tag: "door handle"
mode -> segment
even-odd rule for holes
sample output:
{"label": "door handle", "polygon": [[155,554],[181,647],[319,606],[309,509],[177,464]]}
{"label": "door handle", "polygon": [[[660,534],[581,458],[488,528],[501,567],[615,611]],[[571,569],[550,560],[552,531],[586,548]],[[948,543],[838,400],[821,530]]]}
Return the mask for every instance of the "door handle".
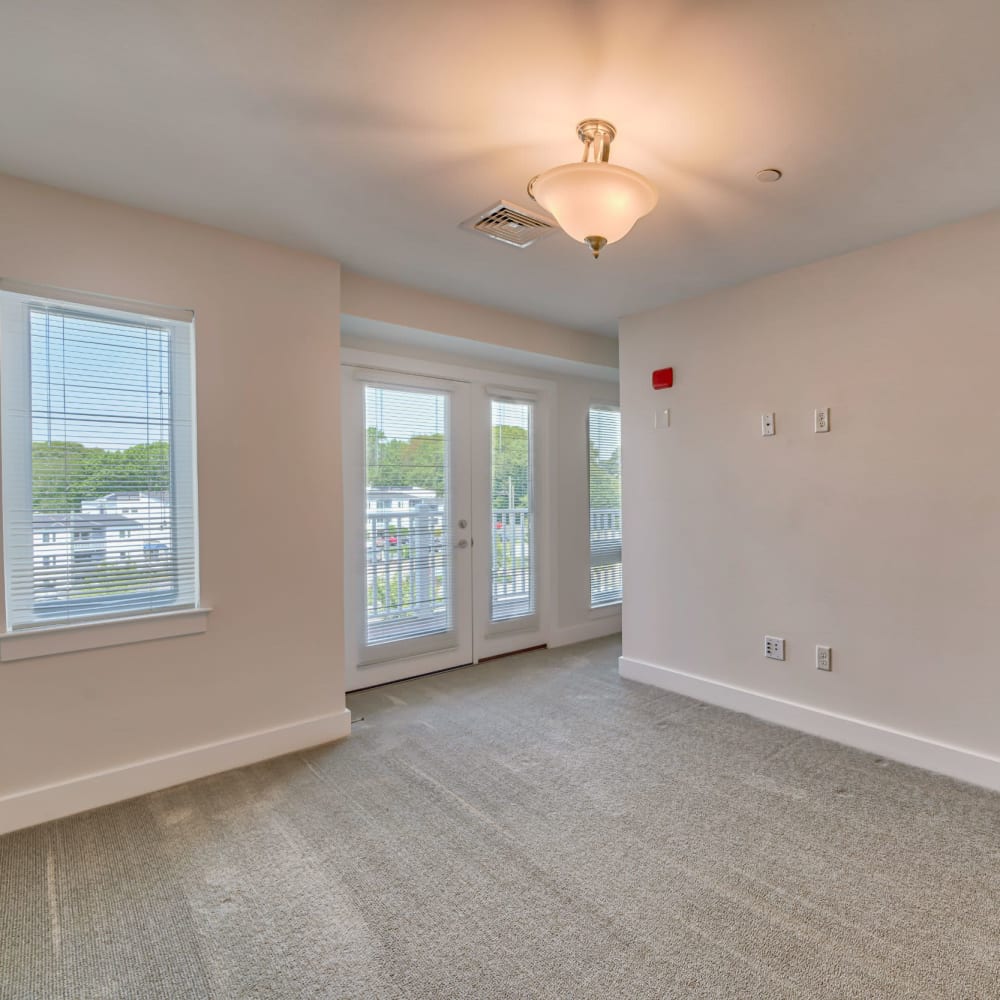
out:
{"label": "door handle", "polygon": [[458,528],[463,530],[467,528],[468,524],[467,519],[460,519],[458,522]]}
{"label": "door handle", "polygon": [[466,539],[461,539],[456,543],[456,547],[460,549],[464,549],[468,547],[469,543]]}

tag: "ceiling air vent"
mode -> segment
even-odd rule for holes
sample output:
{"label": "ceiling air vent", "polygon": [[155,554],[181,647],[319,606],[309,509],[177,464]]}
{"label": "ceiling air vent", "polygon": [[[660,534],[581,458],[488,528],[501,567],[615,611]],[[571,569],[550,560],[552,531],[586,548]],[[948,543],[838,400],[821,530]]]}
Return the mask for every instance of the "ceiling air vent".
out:
{"label": "ceiling air vent", "polygon": [[468,229],[518,248],[523,248],[531,245],[547,235],[557,228],[555,222],[547,217],[504,201],[500,202],[462,222],[460,228]]}

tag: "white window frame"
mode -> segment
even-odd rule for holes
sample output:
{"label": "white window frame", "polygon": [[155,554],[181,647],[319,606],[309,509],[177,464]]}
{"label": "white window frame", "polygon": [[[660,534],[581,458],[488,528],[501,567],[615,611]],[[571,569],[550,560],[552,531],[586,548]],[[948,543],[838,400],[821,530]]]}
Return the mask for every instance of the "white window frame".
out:
{"label": "white window frame", "polygon": [[539,459],[541,451],[539,440],[544,434],[544,421],[543,401],[539,391],[493,384],[483,386],[485,401],[482,419],[487,429],[487,446],[484,457],[487,476],[479,486],[479,492],[485,491],[488,497],[489,516],[485,524],[486,532],[492,532],[492,429],[491,408],[493,401],[526,404],[531,407],[531,430],[529,438],[530,486],[529,502],[532,518],[531,545],[531,585],[535,609],[531,613],[507,618],[494,619],[492,603],[492,547],[485,538],[481,549],[488,557],[490,586],[484,595],[483,636],[488,639],[510,633],[539,631],[542,621],[541,602],[543,598],[540,565],[544,563],[545,555],[540,537],[542,519],[539,515],[541,486],[539,480],[544,478]]}
{"label": "white window frame", "polygon": [[[194,317],[192,312],[61,290],[24,285],[0,278],[0,354],[0,435],[3,451],[3,479],[2,500],[4,585],[2,612],[7,631],[0,633],[0,662],[207,631],[208,608],[200,606],[198,552],[197,479],[195,412]],[[181,575],[172,600],[160,606],[132,611],[93,608],[51,620],[35,616],[25,597],[12,598],[9,583],[13,571],[24,572],[34,561],[32,509],[30,309],[58,309],[132,323],[153,321],[170,330],[171,398],[171,486],[175,499],[191,516],[180,519],[174,533],[178,563],[193,566],[193,573]]]}
{"label": "white window frame", "polygon": [[[361,403],[351,396],[351,387],[367,380],[368,376],[391,383],[394,375],[403,374],[408,381],[423,377],[436,384],[445,379],[466,386],[469,394],[469,429],[474,443],[470,473],[474,535],[483,536],[478,525],[490,523],[490,428],[488,399],[492,393],[535,400],[534,503],[537,518],[536,577],[536,614],[530,618],[491,623],[488,588],[491,546],[476,541],[472,550],[474,580],[479,581],[472,591],[473,662],[524,648],[548,643],[555,630],[556,595],[553,578],[548,568],[556,565],[556,538],[554,514],[549,503],[549,477],[555,475],[554,463],[549,460],[549,443],[556,417],[557,384],[554,380],[465,364],[345,347],[341,351],[345,430],[343,455],[345,482],[349,484],[363,474],[363,450],[360,437],[350,425],[359,419]],[[360,560],[350,553],[350,538],[344,569],[345,592],[347,596],[345,642],[348,691],[452,666],[456,663],[416,666],[429,662],[420,657],[376,663],[358,662],[364,605],[358,603],[362,589],[357,584]],[[358,524],[363,508],[363,491],[348,488],[345,492],[345,524]]]}
{"label": "white window frame", "polygon": [[[356,622],[358,647],[357,660],[359,666],[367,666],[424,654],[432,654],[458,646],[459,621],[451,621],[444,631],[369,645],[365,618],[367,602],[367,575],[355,582],[357,607],[361,610]],[[356,418],[357,422],[347,421],[348,433],[354,433],[358,427],[366,427],[365,389],[370,388],[417,392],[422,389],[445,396],[449,413],[454,410],[456,393],[462,386],[452,380],[409,376],[394,381],[390,373],[374,370],[354,369],[350,378],[362,386],[359,396],[360,412]],[[365,485],[364,455],[361,455],[362,474],[358,479],[355,501],[361,511],[365,510],[367,501]],[[447,479],[454,480],[456,469],[453,432],[447,459]],[[377,510],[388,515],[399,510],[390,499],[381,498]],[[449,575],[455,571],[449,561],[448,568]],[[449,418],[445,417],[447,427]]]}
{"label": "white window frame", "polygon": [[[595,565],[590,536],[591,527],[590,452],[591,439],[590,424],[591,411],[596,410],[612,411],[621,413],[620,403],[603,400],[591,400],[586,411],[585,437],[587,460],[587,502],[588,519],[587,523],[588,563],[589,569],[588,573],[587,594],[588,606],[592,617],[603,617],[621,613],[623,598],[594,605],[591,578],[591,573]],[[613,557],[600,560],[600,565],[613,565],[616,561]],[[617,552],[617,562],[622,563],[621,545],[619,545]]]}

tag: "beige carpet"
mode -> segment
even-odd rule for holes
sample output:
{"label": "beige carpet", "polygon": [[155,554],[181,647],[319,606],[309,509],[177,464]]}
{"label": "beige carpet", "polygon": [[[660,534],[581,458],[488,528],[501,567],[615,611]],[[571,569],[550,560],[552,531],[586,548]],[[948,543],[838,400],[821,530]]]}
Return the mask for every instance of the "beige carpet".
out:
{"label": "beige carpet", "polygon": [[1000,998],[1000,796],[617,678],[617,643],[603,640],[563,650],[540,652],[376,689],[350,698],[357,722],[351,740],[183,786],[0,839],[0,997],[7,998],[461,998],[951,998]]}

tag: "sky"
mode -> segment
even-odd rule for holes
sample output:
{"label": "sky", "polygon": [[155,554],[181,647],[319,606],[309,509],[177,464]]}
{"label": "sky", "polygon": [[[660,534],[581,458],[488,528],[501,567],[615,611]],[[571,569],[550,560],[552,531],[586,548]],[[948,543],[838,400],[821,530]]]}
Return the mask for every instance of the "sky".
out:
{"label": "sky", "polygon": [[[407,440],[414,436],[441,433],[445,433],[450,399],[450,393],[421,389],[406,390],[366,385],[365,392],[365,428],[377,427],[388,439]],[[494,400],[492,404],[493,423],[527,428],[530,418],[530,406],[517,402],[510,403]]]}
{"label": "sky", "polygon": [[450,399],[449,394],[427,390],[405,390],[368,385],[365,389],[365,428],[378,428],[389,440],[408,440],[415,435],[444,434]]}
{"label": "sky", "polygon": [[133,445],[169,440],[169,331],[159,327],[143,327],[55,310],[30,309],[32,421],[33,441],[75,441],[91,447],[119,450]]}

